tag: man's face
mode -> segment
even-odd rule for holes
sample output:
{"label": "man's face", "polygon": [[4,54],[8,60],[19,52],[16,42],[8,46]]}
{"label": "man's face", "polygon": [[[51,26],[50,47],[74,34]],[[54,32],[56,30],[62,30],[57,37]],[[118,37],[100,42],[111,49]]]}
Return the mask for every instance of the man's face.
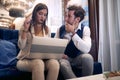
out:
{"label": "man's face", "polygon": [[71,10],[67,12],[65,18],[65,22],[71,24],[72,26],[75,20],[74,12],[75,11]]}

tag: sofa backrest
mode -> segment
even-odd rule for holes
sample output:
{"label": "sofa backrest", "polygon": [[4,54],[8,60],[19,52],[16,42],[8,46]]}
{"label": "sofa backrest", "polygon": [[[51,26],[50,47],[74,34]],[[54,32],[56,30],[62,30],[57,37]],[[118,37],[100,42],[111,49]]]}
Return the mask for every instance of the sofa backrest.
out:
{"label": "sofa backrest", "polygon": [[6,29],[7,28],[3,29],[5,28],[0,28],[0,39],[7,40],[19,39],[18,38],[18,30]]}
{"label": "sofa backrest", "polygon": [[5,28],[0,28],[0,39],[9,41],[15,44],[17,51],[18,54],[19,50],[17,43],[18,41],[18,37],[19,31],[18,30],[14,30]]}
{"label": "sofa backrest", "polygon": [[[18,30],[6,29],[0,28],[0,39],[7,40],[18,39],[19,30],[18,32]],[[51,34],[52,39],[55,35],[55,33],[51,33]]]}

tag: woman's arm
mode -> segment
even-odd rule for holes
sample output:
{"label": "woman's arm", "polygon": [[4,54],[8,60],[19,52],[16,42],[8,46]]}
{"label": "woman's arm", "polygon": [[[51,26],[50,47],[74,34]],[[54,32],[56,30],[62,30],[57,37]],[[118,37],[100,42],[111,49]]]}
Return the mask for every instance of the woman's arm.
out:
{"label": "woman's arm", "polygon": [[19,32],[19,36],[18,45],[20,49],[22,49],[27,45],[25,44],[29,41],[27,41],[30,36],[30,32],[28,31],[30,26],[30,19],[29,18],[25,18],[27,19],[25,20],[23,25]]}
{"label": "woman's arm", "polygon": [[19,32],[19,36],[18,43],[19,48],[22,49],[26,46],[27,38],[27,36],[28,32],[25,32],[22,28]]}

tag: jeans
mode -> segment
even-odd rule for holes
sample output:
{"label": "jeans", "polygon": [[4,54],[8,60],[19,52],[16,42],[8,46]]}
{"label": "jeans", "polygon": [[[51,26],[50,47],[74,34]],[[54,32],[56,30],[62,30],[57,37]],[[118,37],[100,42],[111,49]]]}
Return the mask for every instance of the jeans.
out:
{"label": "jeans", "polygon": [[94,74],[93,73],[93,58],[90,54],[86,53],[82,53],[84,54],[81,54],[75,58],[62,59],[58,62],[60,62],[60,70],[62,74],[65,79],[76,78],[76,76],[73,71],[72,68],[72,66],[77,67],[82,69],[82,76],[86,76]]}

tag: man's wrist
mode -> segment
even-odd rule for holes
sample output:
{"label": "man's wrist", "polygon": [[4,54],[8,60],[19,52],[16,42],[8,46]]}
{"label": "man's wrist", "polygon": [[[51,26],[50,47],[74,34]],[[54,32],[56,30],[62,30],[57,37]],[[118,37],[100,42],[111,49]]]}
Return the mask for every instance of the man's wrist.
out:
{"label": "man's wrist", "polygon": [[72,38],[76,33],[77,32],[72,32]]}

